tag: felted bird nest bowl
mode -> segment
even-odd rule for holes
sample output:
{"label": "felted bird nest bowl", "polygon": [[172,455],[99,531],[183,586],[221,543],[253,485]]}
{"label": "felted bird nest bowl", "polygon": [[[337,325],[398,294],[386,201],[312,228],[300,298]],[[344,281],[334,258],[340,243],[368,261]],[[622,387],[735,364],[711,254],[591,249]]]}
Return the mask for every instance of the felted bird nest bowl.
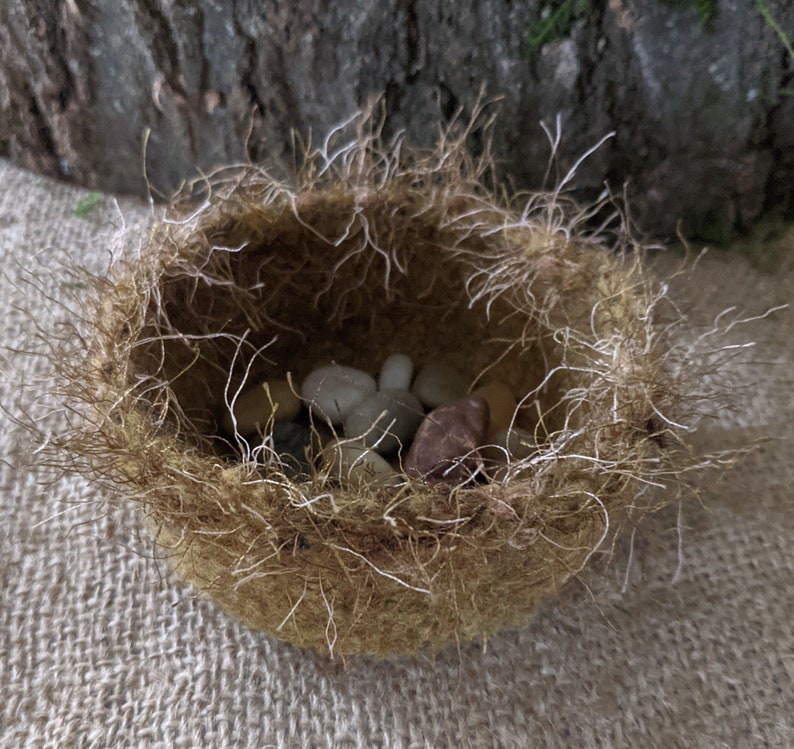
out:
{"label": "felted bird nest bowl", "polygon": [[[668,349],[653,312],[657,292],[643,270],[640,252],[607,244],[583,228],[588,211],[577,211],[558,193],[525,196],[518,207],[484,184],[491,159],[469,157],[463,136],[442,135],[435,150],[409,150],[399,139],[387,144],[360,122],[348,141],[340,134],[308,152],[293,181],[278,180],[262,167],[248,166],[219,172],[175,204],[136,251],[119,255],[106,277],[95,279],[96,301],[74,351],[61,359],[72,397],[80,401],[85,423],[67,445],[89,473],[105,478],[144,509],[159,547],[180,575],[243,624],[303,647],[340,654],[363,653],[384,656],[439,648],[522,624],[543,600],[584,568],[639,506],[637,498],[655,476],[670,472],[678,389],[666,360]],[[318,367],[353,368],[374,377],[395,353],[420,370],[430,362],[455,372],[468,383],[458,399],[495,417],[488,387],[513,394],[498,440],[491,429],[423,470],[406,468],[413,438],[405,438],[389,456],[370,459],[372,451],[311,403],[304,383]],[[271,408],[247,433],[239,428],[235,403],[262,383],[280,383],[282,396],[265,387]],[[279,406],[291,411],[293,428],[305,441],[289,454],[278,443]],[[431,451],[457,429],[425,405],[417,420],[441,427],[425,448]]]}

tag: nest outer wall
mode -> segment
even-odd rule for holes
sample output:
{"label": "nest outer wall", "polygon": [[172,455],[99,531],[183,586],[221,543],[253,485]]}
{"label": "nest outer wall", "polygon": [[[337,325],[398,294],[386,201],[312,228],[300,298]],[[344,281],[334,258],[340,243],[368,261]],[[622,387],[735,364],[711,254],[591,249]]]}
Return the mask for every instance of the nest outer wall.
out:
{"label": "nest outer wall", "polygon": [[[254,166],[230,169],[213,176],[156,227],[140,251],[117,259],[107,279],[94,279],[98,295],[65,378],[87,419],[66,445],[93,477],[109,478],[120,491],[141,505],[177,572],[239,621],[297,645],[339,654],[364,653],[386,656],[439,648],[526,622],[538,605],[584,567],[639,506],[637,499],[654,476],[674,476],[679,381],[665,364],[667,345],[652,315],[657,292],[643,270],[640,253],[619,251],[581,230],[581,215],[558,194],[525,196],[517,209],[482,184],[490,159],[471,160],[463,138],[443,133],[435,151],[411,153],[399,140],[384,146],[361,117],[354,137],[329,156],[331,140],[308,154],[298,178],[289,184]],[[265,441],[217,438],[223,412],[245,383],[290,375],[297,384],[316,364],[333,360],[372,372],[394,351],[409,353],[417,364],[438,357],[469,374],[474,387],[497,377],[521,396],[514,423],[534,432],[538,446],[528,458],[510,461],[504,478],[453,487],[408,479],[398,487],[343,485],[319,469],[299,480],[291,478]]]}

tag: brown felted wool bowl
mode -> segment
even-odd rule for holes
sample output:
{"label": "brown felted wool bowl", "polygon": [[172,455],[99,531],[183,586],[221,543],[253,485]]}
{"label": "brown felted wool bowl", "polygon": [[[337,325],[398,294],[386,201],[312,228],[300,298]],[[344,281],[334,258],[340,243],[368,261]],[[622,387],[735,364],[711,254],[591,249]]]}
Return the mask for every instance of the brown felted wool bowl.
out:
{"label": "brown felted wool bowl", "polygon": [[[534,195],[515,210],[481,184],[487,161],[471,162],[460,139],[444,138],[433,152],[409,152],[397,142],[388,147],[361,131],[329,158],[326,149],[310,151],[294,183],[279,182],[262,169],[248,166],[213,176],[199,197],[176,205],[139,250],[117,261],[106,279],[95,279],[98,302],[82,335],[82,356],[68,356],[67,380],[87,419],[67,445],[93,475],[110,478],[119,491],[138,502],[153,525],[157,542],[179,574],[244,624],[300,646],[338,653],[400,654],[441,647],[526,622],[539,602],[580,571],[638,506],[636,499],[653,476],[669,472],[677,389],[665,361],[667,348],[653,316],[655,294],[636,253],[608,248],[582,230],[559,195]],[[406,474],[391,482],[347,482],[315,460],[303,475],[290,470],[265,432],[249,439],[224,435],[221,424],[231,399],[245,384],[289,377],[297,386],[318,363],[339,362],[374,374],[393,351],[409,354],[416,364],[441,359],[467,375],[472,389],[496,379],[519,396],[513,423],[534,435],[529,455],[507,456],[498,471],[483,460],[464,484],[433,483]],[[318,446],[326,436],[318,425],[313,436]]]}

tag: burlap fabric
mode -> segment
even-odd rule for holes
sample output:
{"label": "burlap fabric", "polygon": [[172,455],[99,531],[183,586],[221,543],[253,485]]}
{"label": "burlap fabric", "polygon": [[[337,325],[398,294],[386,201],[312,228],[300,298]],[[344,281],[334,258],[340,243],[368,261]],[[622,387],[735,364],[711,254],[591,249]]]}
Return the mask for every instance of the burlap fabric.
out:
{"label": "burlap fabric", "polygon": [[[0,163],[0,346],[1,381],[0,466],[0,747],[15,747],[564,747],[794,747],[794,474],[791,444],[794,313],[784,310],[728,333],[727,342],[756,341],[752,365],[736,365],[730,374],[748,385],[733,412],[725,410],[701,431],[699,445],[710,450],[742,444],[761,436],[775,436],[726,477],[713,473],[702,478],[703,501],[664,509],[618,545],[614,558],[546,604],[527,627],[429,658],[404,658],[389,663],[354,657],[344,664],[294,649],[237,625],[172,577],[152,553],[141,518],[77,477],[53,479],[46,467],[29,468],[30,438],[6,413],[34,415],[48,406],[35,396],[46,389],[46,360],[11,350],[41,351],[47,342],[36,337],[36,323],[49,326],[54,304],[17,281],[25,268],[34,271],[44,291],[56,301],[73,282],[58,265],[70,257],[100,272],[107,265],[109,239],[121,224],[146,226],[148,208],[104,198],[91,210],[92,196]],[[697,324],[733,304],[750,315],[790,301],[794,272],[786,259],[765,270],[740,255],[715,252],[705,259],[676,293]]]}

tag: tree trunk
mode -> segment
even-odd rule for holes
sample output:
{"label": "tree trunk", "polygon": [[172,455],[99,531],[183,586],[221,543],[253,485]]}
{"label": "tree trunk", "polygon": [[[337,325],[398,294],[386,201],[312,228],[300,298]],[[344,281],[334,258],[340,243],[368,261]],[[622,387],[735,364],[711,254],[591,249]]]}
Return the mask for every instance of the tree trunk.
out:
{"label": "tree trunk", "polygon": [[[308,0],[6,0],[0,4],[0,153],[30,168],[106,191],[144,193],[143,143],[147,133],[146,172],[153,186],[167,194],[198,171],[229,162],[290,157],[291,131],[319,135],[354,112],[372,93],[384,93],[391,129],[405,129],[413,142],[431,143],[439,121],[461,107],[470,112],[482,85],[489,95],[504,95],[494,133],[494,150],[503,171],[519,188],[540,188],[551,149],[539,123],[561,117],[560,172],[611,129],[617,134],[579,168],[574,186],[585,196],[600,192],[605,181],[620,192],[626,179],[635,222],[653,235],[671,234],[680,219],[689,235],[727,235],[750,224],[766,208],[794,210],[794,60],[756,0],[473,0],[452,3],[433,0],[350,0],[344,3]],[[794,5],[788,0],[766,0],[765,6],[782,31],[794,38]]]}

